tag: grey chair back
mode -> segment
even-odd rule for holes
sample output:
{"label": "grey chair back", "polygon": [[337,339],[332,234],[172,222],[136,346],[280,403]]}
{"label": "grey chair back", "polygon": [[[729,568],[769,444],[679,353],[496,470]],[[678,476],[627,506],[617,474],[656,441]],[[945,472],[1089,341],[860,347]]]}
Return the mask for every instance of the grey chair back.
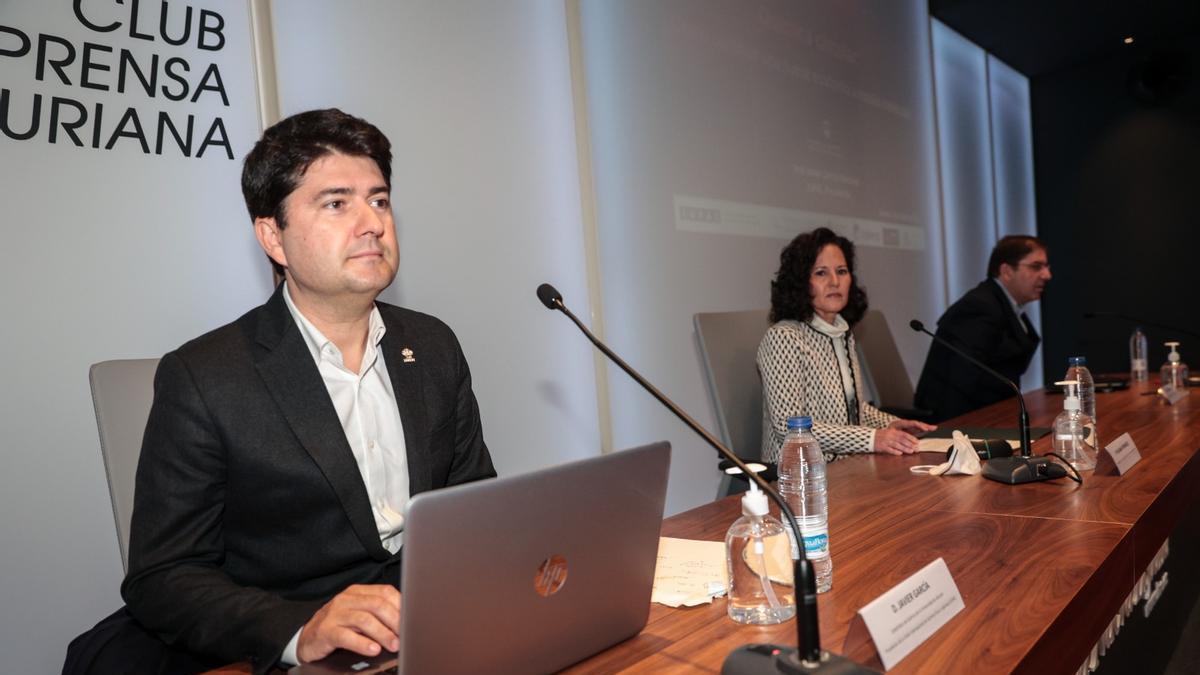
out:
{"label": "grey chair back", "polygon": [[741,458],[748,460],[761,459],[762,423],[762,395],[761,382],[756,367],[756,355],[758,347],[769,325],[767,308],[746,311],[699,313],[694,316],[694,323],[705,372],[709,392],[715,407],[719,438]]}
{"label": "grey chair back", "polygon": [[864,382],[865,398],[879,408],[896,409],[909,409],[913,408],[914,390],[885,317],[879,310],[868,310],[853,329]]}
{"label": "grey chair back", "polygon": [[153,397],[153,382],[159,359],[106,360],[91,366],[89,376],[102,453],[107,477],[123,567],[127,570],[130,521],[133,507],[136,470],[144,432]]}

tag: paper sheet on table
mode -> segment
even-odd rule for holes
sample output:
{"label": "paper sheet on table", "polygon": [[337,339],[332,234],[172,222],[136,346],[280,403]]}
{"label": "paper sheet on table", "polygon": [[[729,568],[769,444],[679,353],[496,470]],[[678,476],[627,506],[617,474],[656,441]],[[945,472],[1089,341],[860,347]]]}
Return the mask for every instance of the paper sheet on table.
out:
{"label": "paper sheet on table", "polygon": [[710,603],[712,598],[723,594],[728,585],[724,542],[701,541],[664,537],[660,537],[651,601],[671,607],[690,606]]}
{"label": "paper sheet on table", "polygon": [[[925,453],[925,452],[945,454],[950,449],[953,444],[952,439],[944,438],[922,438],[917,440],[919,441],[919,448],[918,452]],[[1020,442],[1015,440],[1010,440],[1009,443],[1014,449],[1020,447]]]}

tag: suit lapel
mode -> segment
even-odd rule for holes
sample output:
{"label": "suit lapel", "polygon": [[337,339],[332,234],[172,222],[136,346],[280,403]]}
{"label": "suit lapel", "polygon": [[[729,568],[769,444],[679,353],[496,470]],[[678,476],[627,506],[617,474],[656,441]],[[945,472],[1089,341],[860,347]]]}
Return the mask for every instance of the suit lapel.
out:
{"label": "suit lapel", "polygon": [[422,374],[426,362],[422,360],[421,345],[415,343],[403,324],[394,317],[385,307],[380,307],[386,328],[381,348],[399,411],[405,439],[409,478],[409,493],[413,495],[432,489],[432,471],[428,458],[428,444],[429,432],[423,395]]}
{"label": "suit lapel", "polygon": [[284,301],[281,290],[277,291],[262,309],[258,335],[258,343],[267,349],[256,362],[256,367],[299,442],[324,474],[341,503],[357,536],[375,559],[384,560],[391,556],[382,546],[361,474],[326,388],[310,352]]}
{"label": "suit lapel", "polygon": [[1041,340],[1027,313],[1023,313],[1020,317],[1021,321],[1028,331],[1027,335],[1035,345]]}
{"label": "suit lapel", "polygon": [[1020,343],[1032,343],[1035,347],[1040,339],[1025,315],[1018,315],[1004,290],[995,279],[987,279],[982,284],[987,284],[992,294],[1010,325],[1010,331]]}

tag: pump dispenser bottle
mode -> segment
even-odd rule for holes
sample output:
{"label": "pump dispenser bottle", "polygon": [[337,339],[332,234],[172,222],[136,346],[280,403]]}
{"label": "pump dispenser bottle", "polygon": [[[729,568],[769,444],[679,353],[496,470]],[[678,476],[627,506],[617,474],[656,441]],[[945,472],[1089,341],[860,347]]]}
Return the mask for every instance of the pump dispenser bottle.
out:
{"label": "pump dispenser bottle", "polygon": [[1161,386],[1163,390],[1174,389],[1182,390],[1187,386],[1188,366],[1182,362],[1177,349],[1181,343],[1172,341],[1163,344],[1171,349],[1167,361],[1160,370],[1161,380]]}
{"label": "pump dispenser bottle", "polygon": [[769,515],[767,497],[751,480],[750,489],[742,498],[742,517],[734,522],[726,536],[727,567],[729,582],[727,611],[730,618],[739,623],[754,624],[778,624],[794,617],[796,610],[790,542],[780,522]]}
{"label": "pump dispenser bottle", "polygon": [[1065,386],[1064,410],[1055,418],[1053,444],[1054,452],[1078,471],[1094,469],[1097,455],[1095,426],[1090,417],[1082,412],[1079,397],[1079,382],[1075,380],[1056,381],[1056,385]]}

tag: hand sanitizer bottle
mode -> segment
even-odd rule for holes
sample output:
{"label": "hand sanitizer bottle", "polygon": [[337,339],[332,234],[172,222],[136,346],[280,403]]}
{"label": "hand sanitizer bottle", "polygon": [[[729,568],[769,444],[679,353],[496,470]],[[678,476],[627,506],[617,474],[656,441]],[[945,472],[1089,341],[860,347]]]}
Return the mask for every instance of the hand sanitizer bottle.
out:
{"label": "hand sanitizer bottle", "polygon": [[1163,390],[1174,389],[1183,390],[1187,387],[1188,367],[1181,360],[1180,354],[1176,351],[1181,343],[1173,341],[1164,343],[1171,350],[1167,361],[1160,370],[1161,380],[1161,386]]}
{"label": "hand sanitizer bottle", "polygon": [[1081,411],[1079,396],[1079,382],[1075,380],[1068,380],[1055,383],[1065,388],[1064,410],[1055,418],[1053,444],[1054,452],[1078,471],[1094,469],[1096,461],[1096,443],[1095,428],[1091,419]]}
{"label": "hand sanitizer bottle", "polygon": [[727,566],[729,583],[727,611],[730,618],[736,622],[750,624],[777,624],[791,619],[796,612],[790,542],[780,522],[769,515],[766,495],[751,480],[750,489],[742,498],[743,516],[734,522],[726,535]]}

